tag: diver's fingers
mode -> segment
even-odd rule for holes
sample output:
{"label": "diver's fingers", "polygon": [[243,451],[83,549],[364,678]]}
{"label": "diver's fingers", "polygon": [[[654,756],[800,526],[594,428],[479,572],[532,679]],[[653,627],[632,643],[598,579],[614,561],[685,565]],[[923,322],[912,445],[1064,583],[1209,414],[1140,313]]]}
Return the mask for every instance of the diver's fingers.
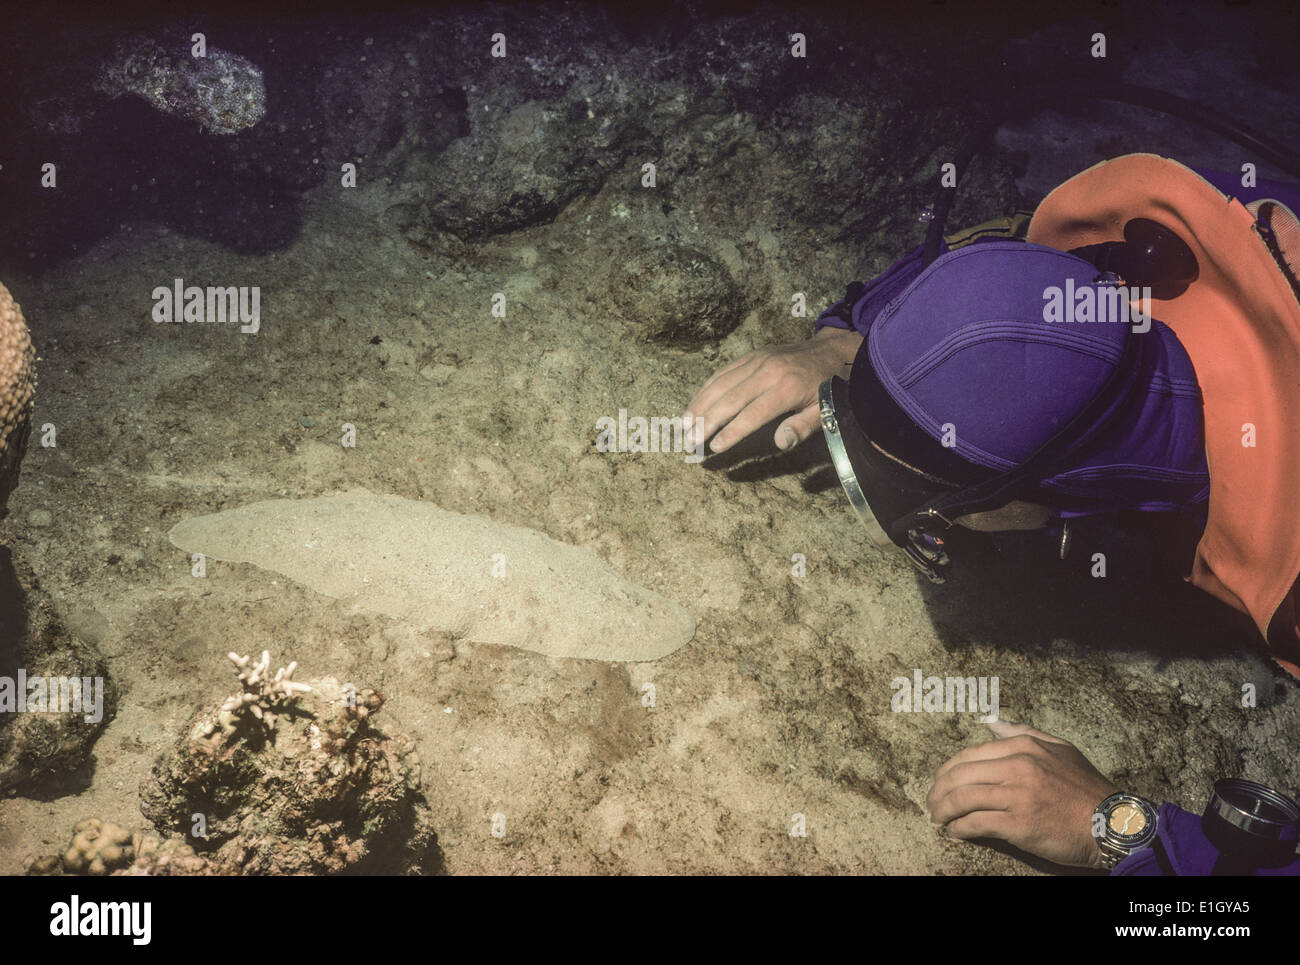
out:
{"label": "diver's fingers", "polygon": [[999,720],[987,722],[988,727],[1000,738],[1008,738],[1020,736],[1027,736],[1051,743],[1068,744],[1069,742],[1026,725]]}
{"label": "diver's fingers", "polygon": [[[704,400],[705,405],[689,408],[683,421],[688,433],[686,440],[687,446],[695,446],[713,437],[739,414],[763,397],[766,391],[765,382],[752,376],[746,377],[741,376],[736,383],[719,383],[725,386],[725,391],[714,398]],[[732,445],[751,430],[739,435],[733,433],[726,445]],[[716,446],[716,437],[710,447],[715,451],[722,451]]]}
{"label": "diver's fingers", "polygon": [[949,770],[960,765],[976,761],[997,759],[1017,754],[1033,753],[1042,749],[1033,736],[1025,734],[1007,738],[988,741],[965,749],[946,761],[936,772],[936,782],[942,778]]}
{"label": "diver's fingers", "polygon": [[734,360],[715,372],[700,387],[688,408],[688,412],[699,414],[696,409],[708,404],[711,398],[715,398],[720,392],[725,392],[727,387],[748,376],[771,355],[771,349],[760,349],[745,354]]}
{"label": "diver's fingers", "polygon": [[931,822],[938,824],[945,825],[976,812],[1004,812],[1010,810],[1012,802],[1012,792],[1002,784],[970,784],[956,788],[929,807]]}
{"label": "diver's fingers", "polygon": [[760,356],[767,355],[769,350],[764,349],[748,352],[731,361],[715,372],[704,382],[700,389],[701,393],[727,374],[739,369],[761,361]]}
{"label": "diver's fingers", "polygon": [[987,759],[965,762],[949,769],[936,779],[926,798],[926,807],[932,811],[945,798],[960,788],[966,786],[1002,784],[1015,777],[1015,768],[1008,765],[1008,759]]}
{"label": "diver's fingers", "polygon": [[787,450],[804,441],[820,427],[820,404],[813,404],[786,419],[779,425],[775,433],[775,443],[779,449]]}
{"label": "diver's fingers", "polygon": [[709,445],[711,450],[716,453],[723,452],[777,417],[785,414],[801,402],[791,403],[791,398],[798,398],[792,393],[780,390],[781,382],[775,387],[759,378],[751,378],[728,397],[723,411],[734,409],[741,398],[746,398],[746,403],[713,437]]}
{"label": "diver's fingers", "polygon": [[1015,820],[1008,810],[978,810],[948,822],[944,829],[949,836],[963,840],[969,840],[983,838],[1007,840],[1015,833]]}
{"label": "diver's fingers", "polygon": [[[684,423],[693,427],[697,417],[705,420],[703,439],[707,437],[748,402],[752,396],[745,397],[740,405],[725,411],[725,406],[719,408],[719,403],[726,401],[729,394],[752,375],[762,361],[748,356],[733,363],[707,380],[688,405],[683,416]],[[688,445],[701,440],[687,439]],[[757,387],[752,387],[752,391],[757,391]]]}

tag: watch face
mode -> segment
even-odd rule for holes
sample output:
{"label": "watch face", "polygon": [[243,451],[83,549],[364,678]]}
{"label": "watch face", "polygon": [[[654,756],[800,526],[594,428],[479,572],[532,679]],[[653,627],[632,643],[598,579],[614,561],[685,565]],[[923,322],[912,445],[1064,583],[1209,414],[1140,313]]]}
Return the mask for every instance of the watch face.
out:
{"label": "watch face", "polygon": [[1147,818],[1143,810],[1133,804],[1121,803],[1110,812],[1108,822],[1110,830],[1116,835],[1126,838],[1140,836],[1145,829],[1147,824]]}

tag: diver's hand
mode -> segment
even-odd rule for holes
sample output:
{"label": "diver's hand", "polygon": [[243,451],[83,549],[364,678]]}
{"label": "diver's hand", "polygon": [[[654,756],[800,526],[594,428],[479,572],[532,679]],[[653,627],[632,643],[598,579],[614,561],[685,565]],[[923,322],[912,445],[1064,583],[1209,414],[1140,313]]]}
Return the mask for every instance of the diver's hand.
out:
{"label": "diver's hand", "polygon": [[1095,807],[1118,788],[1099,773],[1072,744],[1027,726],[998,721],[989,725],[1000,738],[963,750],[940,767],[926,803],[932,819],[956,839],[991,838],[1004,840],[1021,850],[1062,865],[1102,868],[1102,856],[1091,830]]}
{"label": "diver's hand", "polygon": [[822,381],[836,374],[846,377],[863,338],[858,332],[826,327],[806,342],[767,347],[750,353],[730,363],[707,380],[689,404],[683,420],[691,434],[697,418],[703,418],[703,438],[687,437],[687,445],[694,445],[712,436],[710,447],[715,453],[724,451],[779,416],[791,413],[777,428],[774,440],[779,449],[788,449],[807,438],[819,425],[818,389]]}

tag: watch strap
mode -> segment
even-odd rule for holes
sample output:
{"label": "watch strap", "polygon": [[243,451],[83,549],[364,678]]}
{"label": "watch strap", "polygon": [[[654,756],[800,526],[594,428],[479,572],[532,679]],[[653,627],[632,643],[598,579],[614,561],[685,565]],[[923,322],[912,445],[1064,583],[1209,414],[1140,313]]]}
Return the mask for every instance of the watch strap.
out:
{"label": "watch strap", "polygon": [[[1158,829],[1158,807],[1152,802],[1137,795],[1125,792],[1117,792],[1110,795],[1097,806],[1094,813],[1094,831],[1098,847],[1102,855],[1102,867],[1109,871],[1129,856],[1152,845],[1155,840]],[[1123,834],[1112,826],[1111,819],[1115,811],[1125,805],[1142,813],[1143,819],[1141,828],[1130,834]]]}

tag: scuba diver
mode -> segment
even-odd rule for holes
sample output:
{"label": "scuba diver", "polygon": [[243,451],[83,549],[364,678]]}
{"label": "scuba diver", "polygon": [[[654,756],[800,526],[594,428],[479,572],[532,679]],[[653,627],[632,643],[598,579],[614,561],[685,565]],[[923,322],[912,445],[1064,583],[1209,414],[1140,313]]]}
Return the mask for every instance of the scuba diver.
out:
{"label": "scuba diver", "polygon": [[[1060,185],[1034,209],[944,238],[942,228],[952,195],[941,196],[927,242],[868,284],[856,283],[817,319],[811,341],[756,350],[721,369],[699,389],[682,419],[719,453],[777,419],[776,447],[787,450],[821,430],[850,503],[875,544],[903,552],[927,578],[941,583],[952,564],[944,538],[954,526],[989,532],[1048,529],[1064,557],[1074,525],[1110,513],[1156,514],[1190,536],[1189,582],[1251,618],[1280,668],[1300,679],[1300,527],[1294,526],[1293,480],[1300,458],[1300,188],[1266,180],[1244,189],[1240,176],[1195,171],[1163,156],[1136,153],[1097,164]],[[1219,780],[1203,818],[1120,789],[1098,772],[1072,744],[1027,726],[994,722],[995,740],[966,749],[940,767],[926,802],[933,821],[958,839],[998,839],[1055,863],[1127,874],[1300,874],[1300,808],[1282,793],[1248,781]],[[1163,111],[1176,98],[1128,87],[1114,100],[1152,94]],[[1256,152],[1300,172],[1295,154]]]}

